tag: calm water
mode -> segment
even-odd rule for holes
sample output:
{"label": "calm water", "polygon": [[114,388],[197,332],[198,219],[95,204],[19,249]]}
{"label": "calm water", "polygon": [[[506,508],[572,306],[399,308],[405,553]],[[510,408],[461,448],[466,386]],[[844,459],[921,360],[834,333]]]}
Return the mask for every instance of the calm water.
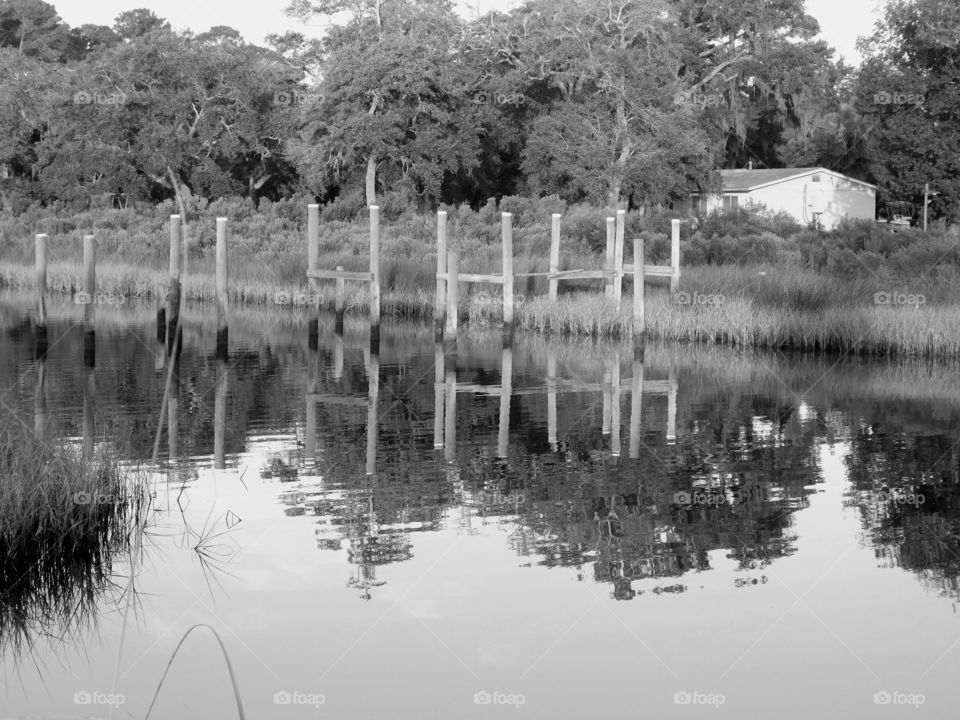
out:
{"label": "calm water", "polygon": [[[477,331],[461,339],[455,355],[438,353],[428,326],[386,326],[379,357],[369,357],[365,328],[349,326],[342,340],[322,328],[317,350],[310,350],[303,316],[237,311],[227,360],[215,357],[215,330],[198,310],[186,315],[184,346],[160,437],[158,463],[150,463],[169,369],[147,307],[99,309],[95,369],[84,368],[79,308],[54,303],[46,356],[39,356],[19,297],[0,298],[0,406],[46,437],[65,436],[79,447],[118,451],[154,494],[139,552],[120,547],[87,599],[94,612],[72,620],[39,605],[24,625],[3,627],[0,717],[143,717],[177,644],[192,625],[209,624],[224,641],[248,718],[394,718],[781,717],[954,717],[960,664],[958,457],[960,378],[956,367],[914,362],[887,364],[653,346],[638,364],[627,346],[521,336],[505,354],[498,333]],[[158,696],[151,718],[238,718],[228,667],[213,634],[203,627],[187,637]]]}

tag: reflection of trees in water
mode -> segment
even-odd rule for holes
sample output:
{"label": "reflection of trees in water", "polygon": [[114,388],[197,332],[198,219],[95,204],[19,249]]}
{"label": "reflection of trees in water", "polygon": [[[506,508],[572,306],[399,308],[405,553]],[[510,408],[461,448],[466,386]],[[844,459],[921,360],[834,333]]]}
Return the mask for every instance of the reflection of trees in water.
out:
{"label": "reflection of trees in water", "polygon": [[[375,583],[376,566],[406,558],[413,533],[436,529],[445,521],[461,523],[468,532],[484,521],[502,525],[515,551],[544,566],[588,567],[583,574],[611,584],[617,597],[626,597],[635,579],[676,579],[688,572],[709,569],[713,551],[721,550],[741,569],[759,568],[797,550],[790,529],[792,513],[804,506],[816,475],[813,448],[826,438],[851,436],[850,475],[869,535],[881,556],[956,595],[960,549],[956,491],[957,451],[940,427],[956,427],[956,393],[941,392],[949,376],[896,365],[863,371],[863,365],[765,356],[761,368],[750,358],[714,352],[681,353],[678,374],[681,387],[677,444],[666,444],[662,428],[666,399],[644,395],[641,459],[610,460],[609,436],[601,435],[597,393],[561,395],[557,423],[563,430],[555,452],[547,441],[545,395],[514,395],[510,402],[510,463],[492,457],[499,412],[498,398],[461,394],[455,407],[459,441],[455,468],[445,467],[433,451],[430,427],[434,405],[432,334],[429,327],[422,338],[392,347],[381,366],[380,460],[375,482],[363,477],[366,413],[319,404],[317,418],[326,459],[322,484],[314,483],[297,450],[269,462],[262,475],[280,482],[287,514],[315,516],[319,525],[318,546],[342,550],[357,563],[357,586]],[[231,354],[226,449],[228,456],[247,450],[247,437],[262,430],[287,434],[303,414],[303,369],[309,360],[301,327],[273,342],[241,342]],[[109,361],[111,372],[98,372],[98,428],[130,456],[144,455],[151,448],[164,381],[150,354],[151,332],[135,337],[126,329],[98,335],[98,359]],[[212,449],[215,358],[191,342],[183,349],[180,392],[182,456],[209,455]],[[518,339],[514,352],[515,386],[542,384],[545,353],[557,352],[560,371],[591,378],[608,352],[566,341],[550,345]],[[68,329],[50,363],[49,391],[72,416],[63,419],[78,426],[82,369],[57,358],[82,356],[82,332]],[[367,397],[363,351],[348,348],[342,374],[334,378],[332,345],[326,342],[315,358],[326,393]],[[457,362],[458,381],[481,385],[499,384],[499,336],[491,349],[465,338]],[[14,327],[5,338],[11,350],[0,361],[0,374],[14,380],[30,357],[29,338]],[[675,503],[677,492],[701,493],[712,499],[738,492],[740,498],[716,506]],[[804,391],[817,405],[844,409],[824,413],[808,407],[802,416],[787,385]],[[519,506],[475,502],[479,493],[525,496]],[[663,376],[665,352],[650,348],[647,379]],[[925,494],[922,506],[900,503],[888,494],[891,489]],[[22,408],[32,405],[32,389],[26,383],[12,394]],[[878,419],[900,432],[859,424],[854,417]],[[908,402],[894,396],[909,389]]]}
{"label": "reflection of trees in water", "polygon": [[847,461],[848,474],[852,487],[847,503],[859,508],[865,533],[874,546],[877,558],[886,566],[899,567],[914,572],[925,586],[947,596],[960,600],[960,484],[957,449],[955,438],[945,435],[912,435],[897,430],[897,418],[888,417],[889,426],[882,428],[878,425],[861,425],[852,436]]}
{"label": "reflection of trees in water", "polygon": [[[592,562],[594,580],[612,584],[612,596],[622,600],[636,596],[632,581],[680,577],[689,572],[710,570],[709,552],[724,549],[740,570],[760,568],[796,551],[795,538],[790,532],[792,513],[804,507],[818,477],[813,451],[822,434],[822,422],[815,416],[802,423],[791,408],[762,397],[741,396],[725,390],[713,394],[705,393],[685,408],[687,432],[680,431],[676,446],[665,446],[655,439],[639,460],[614,462],[600,473],[603,480],[599,487],[588,463],[571,470],[571,457],[540,488],[527,489],[538,498],[564,488],[568,496],[537,504],[519,518],[529,529],[524,549],[540,558],[541,565],[579,567]],[[579,474],[580,487],[573,491]]]}
{"label": "reflection of trees in water", "polygon": [[[468,533],[477,525],[493,522],[503,528],[513,549],[541,566],[575,568],[580,575],[611,586],[612,597],[626,600],[644,592],[684,592],[685,584],[677,581],[688,572],[710,570],[710,551],[722,550],[742,570],[761,568],[797,550],[790,530],[792,513],[805,507],[817,477],[814,449],[823,436],[823,420],[815,414],[802,422],[792,407],[759,396],[739,395],[717,388],[680,408],[684,426],[675,444],[666,445],[659,423],[645,422],[645,450],[639,459],[612,459],[597,417],[589,417],[552,453],[544,440],[537,395],[513,397],[510,417],[526,418],[523,433],[512,433],[509,463],[497,457],[486,439],[496,432],[497,406],[487,398],[466,396],[457,404],[458,426],[466,429],[454,465],[439,465],[427,434],[410,433],[410,418],[430,417],[433,395],[403,386],[405,412],[385,415],[380,422],[381,461],[375,481],[362,476],[363,415],[332,406],[321,409],[321,426],[337,427],[337,439],[327,456],[343,460],[317,467],[324,479],[312,491],[306,483],[286,493],[289,508],[319,518],[318,546],[333,550],[348,549],[348,560],[357,567],[351,585],[365,589],[384,580],[373,573],[377,565],[405,559],[412,533],[436,529],[447,518]],[[587,412],[594,396],[587,394],[559,410],[572,426]],[[675,497],[682,492],[710,499],[710,504],[686,504]],[[667,579],[644,591],[632,588],[634,581]],[[650,412],[662,414],[661,400],[650,399]]]}

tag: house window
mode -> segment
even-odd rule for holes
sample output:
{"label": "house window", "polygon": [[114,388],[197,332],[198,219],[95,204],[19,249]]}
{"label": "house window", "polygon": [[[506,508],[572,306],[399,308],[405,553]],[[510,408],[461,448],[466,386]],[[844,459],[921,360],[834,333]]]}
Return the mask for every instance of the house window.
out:
{"label": "house window", "polygon": [[725,210],[736,209],[738,206],[738,195],[728,195],[723,196],[723,209]]}
{"label": "house window", "polygon": [[819,173],[817,173],[812,176],[812,182],[819,182],[821,181],[821,177]]}
{"label": "house window", "polygon": [[702,214],[706,212],[707,199],[703,194],[695,193],[690,195],[690,206],[691,212]]}

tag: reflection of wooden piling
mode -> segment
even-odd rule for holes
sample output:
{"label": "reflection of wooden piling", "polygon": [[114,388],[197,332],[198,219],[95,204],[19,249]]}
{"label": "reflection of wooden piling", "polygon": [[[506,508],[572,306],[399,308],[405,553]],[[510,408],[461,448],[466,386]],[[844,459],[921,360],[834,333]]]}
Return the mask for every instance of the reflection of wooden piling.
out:
{"label": "reflection of wooden piling", "polygon": [[616,214],[615,235],[615,247],[614,268],[615,272],[614,283],[613,296],[618,312],[621,306],[622,291],[623,269],[624,242],[625,234],[625,220],[626,210],[619,209]]}
{"label": "reflection of wooden piling", "polygon": [[167,297],[167,307],[166,314],[167,326],[166,337],[168,352],[172,351],[177,344],[176,339],[180,332],[179,321],[181,290],[181,285],[180,281],[182,264],[181,259],[181,217],[177,215],[170,215],[169,282]]}
{"label": "reflection of wooden piling", "polygon": [[218,357],[226,357],[228,348],[228,266],[227,243],[227,218],[220,217],[216,218],[216,277],[215,281],[216,291],[217,334],[216,339]]}
{"label": "reflection of wooden piling", "polygon": [[[437,211],[437,273],[442,274],[447,272],[447,213],[443,211]],[[446,312],[446,281],[438,277],[436,285],[436,291],[434,317],[435,336],[439,339],[443,334]]]}
{"label": "reflection of wooden piling", "polygon": [[618,350],[614,355],[611,369],[612,387],[611,410],[611,449],[613,457],[619,457],[621,453],[621,426],[620,422],[621,398],[621,387],[620,354]]}
{"label": "reflection of wooden piling", "polygon": [[156,339],[158,343],[165,343],[166,335],[166,310],[164,301],[158,293],[156,316]]}
{"label": "reflection of wooden piling", "polygon": [[508,453],[510,415],[510,405],[512,389],[512,350],[504,347],[502,351],[501,374],[500,405],[498,440],[498,458],[506,458]]}
{"label": "reflection of wooden piling", "polygon": [[512,336],[514,325],[514,281],[512,227],[512,213],[503,212],[502,217],[502,263],[503,285],[503,331],[508,337]]}
{"label": "reflection of wooden piling", "polygon": [[[341,277],[337,277],[335,283],[335,334],[342,335],[344,326],[345,302],[345,279]],[[336,266],[337,273],[343,271],[343,266]]]}
{"label": "reflection of wooden piling", "polygon": [[[318,271],[319,253],[319,204],[308,204],[308,272]],[[318,345],[319,323],[319,305],[317,301],[318,285],[317,279],[309,276],[308,285],[314,301],[311,305],[312,309],[308,321],[308,345],[310,349],[317,349]]]}
{"label": "reflection of wooden piling", "polygon": [[154,358],[154,369],[156,373],[162,371],[165,365],[166,355],[165,342],[156,347]]}
{"label": "reflection of wooden piling", "polygon": [[611,385],[612,381],[610,371],[606,370],[603,375],[602,384],[603,403],[602,428],[602,434],[607,435],[610,431],[612,396],[612,390]]}
{"label": "reflection of wooden piling", "polygon": [[446,365],[445,407],[444,430],[444,457],[447,462],[455,461],[456,443],[456,369],[451,365]]}
{"label": "reflection of wooden piling", "polygon": [[93,367],[95,364],[96,352],[95,333],[92,331],[86,332],[85,330],[83,340],[83,364],[87,367]]}
{"label": "reflection of wooden piling", "polygon": [[84,328],[83,352],[85,365],[89,367],[95,364],[95,314],[96,276],[95,272],[96,260],[96,253],[95,236],[86,234],[83,239],[83,290],[85,303],[83,324]]}
{"label": "reflection of wooden piling", "polygon": [[180,375],[180,360],[178,356],[170,360],[173,364],[170,380],[170,392],[168,400],[168,458],[172,466],[179,459],[179,400],[181,384]]}
{"label": "reflection of wooden piling", "polygon": [[156,313],[156,338],[158,343],[165,343],[166,333],[166,322],[167,324],[165,299],[163,295],[162,285],[156,289],[156,302],[157,306]]}
{"label": "reflection of wooden piling", "polygon": [[333,344],[333,376],[335,380],[342,380],[344,367],[344,343],[342,335],[338,333],[334,335]]}
{"label": "reflection of wooden piling", "polygon": [[379,354],[381,310],[380,265],[379,259],[380,237],[380,216],[379,207],[372,204],[369,208],[370,218],[370,350],[375,354]]}
{"label": "reflection of wooden piling", "polygon": [[434,415],[434,448],[439,449],[443,447],[444,411],[444,348],[442,342],[435,342],[435,369],[434,380],[435,392]]}
{"label": "reflection of wooden piling", "polygon": [[225,469],[226,406],[228,387],[228,366],[225,358],[220,357],[217,361],[216,370],[216,379],[214,407],[214,469]]}
{"label": "reflection of wooden piling", "polygon": [[313,353],[308,354],[307,375],[306,402],[306,421],[304,447],[306,458],[311,464],[316,462],[317,428],[317,401],[316,397],[317,387],[317,356]]}
{"label": "reflection of wooden piling", "polygon": [[616,229],[615,225],[616,221],[614,217],[606,217],[606,242],[605,263],[604,268],[608,274],[605,281],[605,296],[609,299],[613,299],[613,290],[614,286],[612,273],[614,269],[615,259],[615,247]]}
{"label": "reflection of wooden piling", "polygon": [[42,442],[45,441],[47,421],[46,378],[45,360],[42,360],[37,363],[37,382],[35,390],[34,425],[34,433],[36,438]]}
{"label": "reflection of wooden piling", "polygon": [[553,451],[557,451],[557,390],[556,367],[556,358],[555,353],[549,352],[547,360],[547,376],[546,380],[547,390],[548,437],[548,441]]}
{"label": "reflection of wooden piling", "polygon": [[48,338],[46,325],[41,327],[36,327],[33,334],[34,346],[34,361],[46,360],[48,348]]}
{"label": "reflection of wooden piling", "polygon": [[89,460],[93,455],[95,432],[94,413],[96,389],[95,373],[91,365],[84,370],[82,433],[83,440],[82,455],[84,459]]}
{"label": "reflection of wooden piling", "polygon": [[[549,273],[555,273],[559,271],[560,237],[560,229],[561,215],[555,212],[552,216],[551,241],[549,263]],[[549,278],[549,301],[556,302],[558,295],[559,280],[555,278]]]}
{"label": "reflection of wooden piling", "polygon": [[458,328],[459,286],[458,257],[456,252],[448,251],[447,262],[447,272],[448,278],[446,292],[447,305],[444,337],[446,341],[456,341]]}
{"label": "reflection of wooden piling", "polygon": [[376,475],[376,469],[378,430],[379,368],[379,356],[375,353],[371,353],[368,368],[368,408],[367,431],[366,466],[366,476]]}
{"label": "reflection of wooden piling", "polygon": [[47,291],[47,234],[37,234],[35,240],[35,292],[36,296],[35,323],[38,328],[45,328],[47,323],[46,297]]}
{"label": "reflection of wooden piling", "polygon": [[645,258],[643,238],[634,238],[634,245],[633,331],[633,337],[635,353],[642,352],[645,342],[645,272],[644,268]]}
{"label": "reflection of wooden piling", "polygon": [[639,458],[639,453],[641,441],[642,395],[644,368],[642,360],[635,357],[632,368],[630,435],[629,458]]}
{"label": "reflection of wooden piling", "polygon": [[666,439],[670,442],[674,441],[676,437],[676,423],[677,403],[678,383],[673,365],[670,365],[668,372],[668,382],[669,388],[668,397],[667,424]]}

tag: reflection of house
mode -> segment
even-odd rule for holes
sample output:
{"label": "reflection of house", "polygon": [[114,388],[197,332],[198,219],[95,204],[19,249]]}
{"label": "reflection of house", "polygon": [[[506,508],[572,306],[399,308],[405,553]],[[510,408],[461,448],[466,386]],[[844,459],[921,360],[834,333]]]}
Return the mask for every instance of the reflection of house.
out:
{"label": "reflection of house", "polygon": [[830,229],[845,218],[874,220],[876,208],[876,186],[846,176],[824,168],[785,168],[781,169],[735,169],[721,170],[721,189],[719,193],[693,193],[685,209],[691,212],[705,213],[745,206],[749,204],[763,205],[770,211],[782,211],[794,217],[799,223],[807,224],[817,219],[824,228]]}

